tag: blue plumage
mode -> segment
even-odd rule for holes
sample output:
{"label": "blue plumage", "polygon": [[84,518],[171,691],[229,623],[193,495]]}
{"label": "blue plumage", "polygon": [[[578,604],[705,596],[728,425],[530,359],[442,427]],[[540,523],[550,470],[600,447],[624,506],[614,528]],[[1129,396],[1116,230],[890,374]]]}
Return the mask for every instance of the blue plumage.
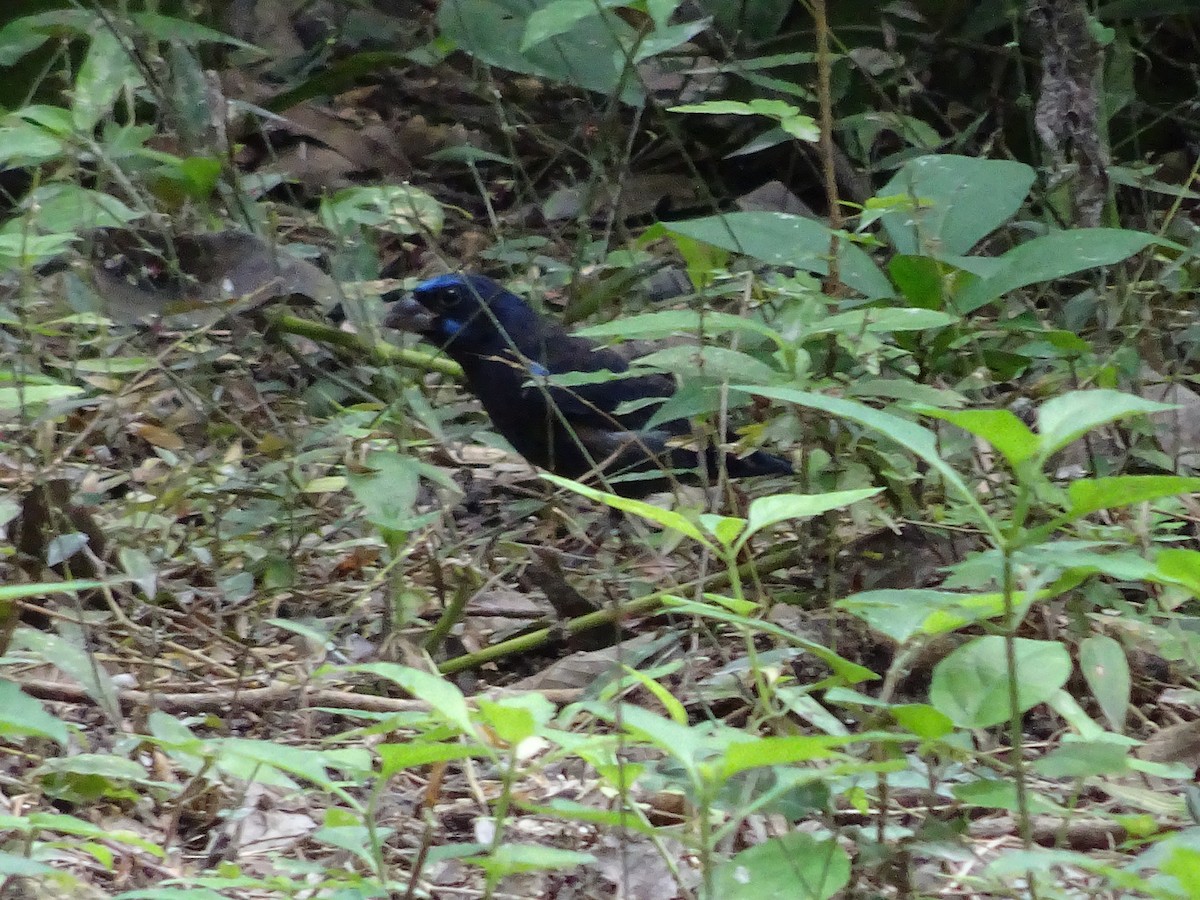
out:
{"label": "blue plumage", "polygon": [[[572,479],[599,474],[604,485],[626,496],[638,496],[669,487],[673,480],[696,482],[702,465],[710,478],[716,474],[720,452],[710,447],[700,451],[683,446],[693,431],[686,419],[647,426],[659,403],[643,404],[631,412],[624,409],[631,401],[667,397],[675,391],[675,380],[660,374],[618,377],[630,369],[623,355],[572,334],[491,279],[476,275],[441,275],[418,284],[411,296],[394,304],[384,324],[422,334],[462,366],[469,388],[478,397],[497,430],[531,463]],[[788,461],[760,450],[741,457],[724,453],[725,469],[731,478],[794,473]],[[543,379],[555,375],[606,371],[615,373],[612,379],[569,387],[546,384]]]}

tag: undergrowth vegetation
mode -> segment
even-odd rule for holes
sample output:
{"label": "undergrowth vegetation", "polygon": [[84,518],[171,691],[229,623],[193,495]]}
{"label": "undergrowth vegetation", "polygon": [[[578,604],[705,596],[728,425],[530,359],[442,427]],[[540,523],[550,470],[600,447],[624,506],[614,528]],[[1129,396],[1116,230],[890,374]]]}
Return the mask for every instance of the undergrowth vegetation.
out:
{"label": "undergrowth vegetation", "polygon": [[[0,528],[0,896],[789,898],[983,896],[1200,898],[1198,623],[1200,398],[1195,393],[1200,118],[1193,84],[1200,20],[1185,5],[981,2],[936,4],[788,3],[451,0],[398,13],[360,4],[236,3],[192,22],[182,4],[77,4],[0,13],[0,187]],[[530,469],[489,428],[445,355],[380,327],[387,296],[439,271],[486,271],[582,334],[629,349],[635,370],[680,377],[659,414],[790,456],[797,475],[634,500]],[[1069,92],[1048,34],[1089,49],[1094,69]]]}

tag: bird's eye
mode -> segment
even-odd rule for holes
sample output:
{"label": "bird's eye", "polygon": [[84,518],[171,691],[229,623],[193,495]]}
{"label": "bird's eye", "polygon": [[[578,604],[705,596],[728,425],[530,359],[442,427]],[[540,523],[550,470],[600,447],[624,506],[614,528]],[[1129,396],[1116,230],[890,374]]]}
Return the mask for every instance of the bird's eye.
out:
{"label": "bird's eye", "polygon": [[437,304],[443,312],[452,312],[460,306],[463,298],[460,290],[456,287],[449,287],[440,292],[436,296]]}

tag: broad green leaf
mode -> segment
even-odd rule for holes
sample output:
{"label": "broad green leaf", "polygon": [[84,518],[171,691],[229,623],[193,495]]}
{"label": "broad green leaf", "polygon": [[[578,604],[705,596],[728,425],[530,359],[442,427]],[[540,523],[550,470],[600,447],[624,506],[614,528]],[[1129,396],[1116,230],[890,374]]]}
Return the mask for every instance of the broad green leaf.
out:
{"label": "broad green leaf", "polygon": [[888,264],[888,270],[893,282],[907,300],[915,307],[933,310],[941,310],[946,305],[947,283],[947,267],[933,257],[896,254]]}
{"label": "broad green leaf", "polygon": [[[969,594],[935,589],[881,589],[858,593],[837,601],[836,606],[858,617],[874,629],[901,643],[906,642],[918,635],[933,636],[944,634],[987,619],[997,618],[1005,614],[1004,596],[999,592]],[[1020,619],[1031,602],[1025,592],[1018,591],[1013,594],[1014,615]],[[1047,589],[1034,595],[1039,600],[1049,599],[1060,591]]]}
{"label": "broad green leaf", "polygon": [[515,874],[544,870],[566,870],[593,863],[597,860],[592,854],[556,848],[542,844],[524,844],[504,843],[499,846],[494,853],[486,857],[466,857],[461,861],[478,865],[494,877],[503,877]]}
{"label": "broad green leaf", "polygon": [[116,228],[141,218],[143,213],[133,209],[112,195],[84,188],[73,183],[55,183],[39,188],[31,193],[28,202],[34,210],[29,215],[43,231],[52,232],[86,231],[97,228]]}
{"label": "broad green leaf", "polygon": [[[547,805],[543,805],[521,802],[520,807],[523,811],[531,815],[543,816],[551,820],[577,821],[617,828],[628,829],[641,834],[650,835],[657,834],[655,827],[621,809],[602,809],[595,806],[555,797]],[[620,783],[627,789],[636,780],[635,765],[626,763],[621,769]]]}
{"label": "broad green leaf", "polygon": [[809,495],[801,494],[783,494],[757,498],[752,502],[749,512],[746,530],[739,540],[739,544],[743,543],[758,531],[784,520],[807,518],[820,515],[831,510],[846,507],[874,496],[881,492],[883,488],[866,488]]}
{"label": "broad green leaf", "polygon": [[448,723],[468,735],[474,734],[475,728],[467,703],[461,691],[444,677],[410,667],[389,663],[371,663],[351,666],[346,670],[366,672],[392,681],[414,697],[425,702]]}
{"label": "broad green leaf", "polygon": [[852,335],[862,333],[887,333],[925,330],[946,327],[958,321],[960,317],[946,312],[915,307],[895,307],[883,306],[848,311],[824,317],[811,323],[806,330],[808,335],[832,333],[843,333]]}
{"label": "broad green leaf", "polygon": [[913,404],[940,409],[950,409],[962,407],[967,403],[966,398],[958,392],[912,381],[904,377],[890,378],[858,378],[846,386],[848,398],[879,398],[906,401]]}
{"label": "broad green leaf", "polygon": [[120,357],[84,359],[74,360],[69,363],[69,367],[76,372],[87,373],[96,373],[113,375],[143,372],[157,367],[161,364],[156,358],[148,356],[135,356],[133,357]]}
{"label": "broad green leaf", "polygon": [[[996,634],[975,639],[954,651],[935,667],[929,695],[930,703],[960,726],[968,728],[986,728],[1009,721],[1012,711],[1009,700],[1009,677],[1004,638]],[[1066,683],[1071,671],[1071,658],[1064,646],[1056,642],[1015,639],[1016,671],[1010,674],[1016,678],[1018,713],[1023,712],[1047,699]]]}
{"label": "broad green leaf", "polygon": [[0,388],[0,411],[19,410],[24,407],[36,406],[71,397],[84,393],[84,388],[72,385],[59,384],[61,385],[30,385],[20,390],[13,388]]}
{"label": "broad green leaf", "polygon": [[0,877],[16,876],[26,878],[31,878],[43,875],[51,875],[57,872],[54,868],[44,863],[4,851],[0,851]]}
{"label": "broad green leaf", "polygon": [[713,514],[701,514],[698,518],[699,524],[724,547],[730,547],[742,532],[746,525],[746,520],[736,517]]}
{"label": "broad green leaf", "polygon": [[440,512],[417,513],[416,506],[422,469],[420,463],[415,458],[388,451],[375,451],[368,456],[367,464],[376,470],[369,474],[352,474],[347,476],[348,483],[357,500],[361,503],[369,521],[383,529],[399,532],[413,531],[437,519]]}
{"label": "broad green leaf", "polygon": [[477,703],[480,714],[484,721],[501,740],[514,747],[535,734],[538,723],[532,710],[521,705],[508,703],[500,703],[479,697]]}
{"label": "broad green leaf", "polygon": [[953,731],[954,725],[948,717],[931,706],[924,704],[901,704],[891,707],[890,712],[898,724],[913,734],[927,740],[945,737]]}
{"label": "broad green leaf", "polygon": [[380,758],[382,765],[379,777],[386,779],[401,771],[440,762],[454,761],[471,757],[486,757],[490,755],[486,748],[479,745],[449,742],[410,741],[402,744],[389,743],[378,745],[375,749]]}
{"label": "broad green leaf", "polygon": [[0,127],[0,165],[6,169],[26,165],[34,165],[64,156],[65,143],[63,139],[39,126],[18,120]]}
{"label": "broad green leaf", "polygon": [[828,900],[841,892],[849,883],[851,867],[847,852],[832,838],[819,839],[803,832],[791,832],[778,837],[774,837],[741,851],[727,861],[720,864],[713,873],[713,897],[723,900],[765,900],[769,898],[787,898],[791,900]]}
{"label": "broad green leaf", "polygon": [[221,770],[237,777],[270,785],[287,786],[296,784],[283,773],[295,775],[322,789],[334,791],[339,790],[328,769],[330,761],[321,751],[267,740],[227,738],[213,744],[215,762]]}
{"label": "broad green leaf", "polygon": [[121,722],[121,713],[117,689],[105,668],[99,664],[93,655],[82,647],[55,634],[29,630],[18,631],[20,641],[30,650],[38,654],[44,662],[55,667],[78,683],[97,704],[112,723]]}
{"label": "broad green leaf", "polygon": [[758,633],[769,634],[788,644],[802,648],[829,666],[837,676],[850,684],[879,678],[874,672],[842,657],[820,644],[774,624],[760,619],[753,619],[730,610],[724,604],[704,603],[667,594],[663,599],[663,604],[681,613],[699,616],[735,625]]}
{"label": "broad green leaf", "polygon": [[89,580],[75,580],[76,581],[40,583],[0,585],[0,601],[6,601],[47,596],[59,593],[73,594],[86,590],[92,590],[105,586],[106,582]]}
{"label": "broad green leaf", "polygon": [[1049,778],[1083,778],[1107,775],[1118,775],[1129,771],[1129,747],[1122,743],[1100,741],[1091,742],[1067,741],[1033,762],[1033,769],[1039,774]]}
{"label": "broad green leaf", "polygon": [[1118,508],[1136,503],[1185,494],[1200,492],[1200,478],[1163,475],[1121,476],[1077,479],[1068,486],[1068,497],[1071,504],[1068,514],[1073,518],[1077,518],[1102,509]]}
{"label": "broad green leaf", "polygon": [[844,756],[840,748],[847,742],[843,736],[819,735],[791,736],[778,736],[760,737],[750,741],[738,742],[727,748],[721,758],[720,777],[723,780],[750,769],[829,759]]}
{"label": "broad green leaf", "polygon": [[623,77],[626,48],[635,47],[638,35],[634,29],[610,11],[604,10],[573,22],[568,31],[522,49],[530,18],[541,5],[518,0],[445,0],[437,5],[437,23],[443,37],[483,63],[608,95],[620,88],[622,102],[634,105],[642,102],[645,93],[638,78]]}
{"label": "broad green leaf", "polygon": [[142,80],[131,54],[110,28],[103,27],[94,32],[87,52],[81,64],[75,84],[72,108],[74,126],[82,133],[90,132],[102,118],[110,112],[116,99],[128,85],[140,85]]}
{"label": "broad green leaf", "polygon": [[1119,733],[1124,733],[1131,695],[1131,676],[1124,648],[1114,639],[1106,635],[1093,635],[1082,641],[1079,650],[1079,663],[1080,669],[1092,693],[1113,730]]}
{"label": "broad green leaf", "polygon": [[592,500],[622,511],[630,513],[665,528],[673,530],[693,539],[707,547],[712,548],[712,543],[694,522],[677,512],[652,505],[643,501],[627,498],[601,491],[559,476],[543,473],[541,477],[560,487],[565,488]]}
{"label": "broad green leaf", "polygon": [[[1010,779],[991,777],[952,786],[951,791],[960,803],[970,806],[995,809],[1003,809],[1015,812],[1021,808],[1015,783]],[[1028,810],[1035,813],[1054,813],[1065,814],[1067,810],[1039,794],[1027,793]]]}
{"label": "broad green leaf", "polygon": [[694,374],[717,380],[738,380],[769,384],[780,379],[781,373],[771,366],[745,353],[725,347],[710,345],[681,345],[664,348],[638,358],[638,365],[654,367],[667,372],[681,372],[690,375]]}
{"label": "broad green leaf", "polygon": [[69,737],[65,724],[59,719],[46,711],[37,700],[23,693],[16,684],[0,678],[0,735],[10,742],[19,743],[19,739],[25,737],[36,737],[52,740],[62,747],[67,745]]}
{"label": "broad green leaf", "polygon": [[1009,220],[1019,209],[1035,179],[1035,171],[1024,163],[955,155],[928,155],[908,161],[876,197],[906,196],[911,202],[881,215],[887,233],[897,253],[921,256],[954,256],[967,253],[975,244]]}
{"label": "broad green leaf", "polygon": [[1001,297],[1010,291],[1040,282],[1046,282],[1089,269],[1118,263],[1147,247],[1155,241],[1154,235],[1123,229],[1093,228],[1062,231],[1031,239],[999,257],[1000,267],[994,274],[971,283],[952,300],[953,308],[960,313],[967,314]]}
{"label": "broad green leaf", "polygon": [[[791,267],[822,275],[827,274],[832,232],[826,225],[806,217],[773,212],[745,211],[670,223],[668,230],[732,252],[743,254],[777,267]],[[843,283],[870,299],[888,298],[894,295],[891,284],[867,253],[843,235],[838,242],[839,273]]]}
{"label": "broad green leaf", "polygon": [[400,235],[439,233],[444,223],[444,213],[441,204],[426,191],[405,184],[347,188],[338,192],[321,204],[321,219],[334,233],[345,234],[348,226],[362,226]]}
{"label": "broad green leaf", "polygon": [[1167,581],[1185,585],[1195,596],[1200,597],[1200,552],[1190,549],[1182,548],[1170,548],[1159,551],[1154,561],[1154,573]]}
{"label": "broad green leaf", "polygon": [[748,385],[735,385],[732,389],[818,410],[855,421],[916,454],[941,476],[949,487],[959,494],[975,512],[979,524],[990,532],[999,544],[1000,536],[997,527],[976,497],[972,489],[953,468],[942,459],[934,432],[910,421],[853,401],[788,388]]}
{"label": "broad green leaf", "polygon": [[621,727],[638,738],[647,741],[677,760],[691,771],[699,760],[699,756],[707,747],[701,730],[659,715],[639,706],[623,705],[620,711]]}
{"label": "broad green leaf", "polygon": [[1095,428],[1135,415],[1167,411],[1176,408],[1171,405],[1143,399],[1133,395],[1109,389],[1071,391],[1048,400],[1040,406],[1037,417],[1041,456],[1043,461]]}
{"label": "broad green leaf", "polygon": [[923,414],[942,419],[982,438],[1004,456],[1011,468],[1015,469],[1036,455],[1040,444],[1039,439],[1018,417],[1008,410],[956,410],[952,411],[922,407],[918,411]]}
{"label": "broad green leaf", "polygon": [[535,46],[553,37],[565,34],[581,21],[595,15],[600,10],[625,5],[626,0],[551,0],[533,11],[528,17],[520,47],[520,52],[525,53]]}
{"label": "broad green leaf", "polygon": [[692,335],[720,334],[728,331],[753,333],[766,337],[778,345],[783,343],[778,333],[758,320],[724,312],[682,309],[660,311],[620,317],[609,322],[578,329],[574,333],[584,336],[604,340],[613,338],[655,340],[681,334]]}
{"label": "broad green leaf", "polygon": [[252,44],[192,21],[155,13],[143,12],[133,12],[131,17],[138,28],[148,35],[163,41],[177,41],[192,45],[207,43],[223,44],[249,51],[254,51],[260,55],[268,55],[263,51]]}

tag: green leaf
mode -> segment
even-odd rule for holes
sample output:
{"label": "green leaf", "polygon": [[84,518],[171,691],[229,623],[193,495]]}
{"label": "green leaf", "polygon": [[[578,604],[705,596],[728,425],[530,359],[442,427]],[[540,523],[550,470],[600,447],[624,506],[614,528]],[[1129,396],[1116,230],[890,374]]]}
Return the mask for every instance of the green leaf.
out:
{"label": "green leaf", "polygon": [[1015,469],[1036,455],[1040,444],[1039,439],[1018,417],[1008,410],[962,410],[950,411],[925,407],[917,410],[923,414],[942,419],[986,440],[990,445],[1003,455],[1011,468]]}
{"label": "green leaf", "polygon": [[958,321],[960,317],[946,312],[912,307],[892,307],[882,306],[848,311],[823,317],[810,324],[805,332],[809,335],[840,333],[854,335],[862,333],[887,333],[926,330],[946,327]]}
{"label": "green leaf", "polygon": [[681,613],[699,616],[735,625],[756,633],[769,634],[788,644],[802,648],[829,666],[839,678],[850,684],[879,678],[871,670],[845,659],[817,642],[805,638],[770,622],[750,618],[713,603],[702,603],[667,594],[663,599],[663,604]]}
{"label": "green leaf", "polygon": [[87,650],[54,634],[36,631],[24,630],[19,633],[21,640],[27,648],[36,653],[47,663],[53,666],[77,682],[99,706],[112,723],[121,722],[121,714],[116,687],[107,672]]}
{"label": "green leaf", "polygon": [[881,492],[883,488],[866,488],[809,495],[801,494],[783,494],[758,498],[753,501],[750,507],[746,530],[739,540],[740,546],[754,534],[769,526],[785,520],[807,518],[821,515],[831,510],[846,507],[870,498]]}
{"label": "green leaf", "polygon": [[681,334],[692,335],[712,335],[732,331],[762,335],[778,345],[784,344],[781,336],[768,326],[754,319],[723,312],[682,309],[660,311],[620,317],[609,322],[578,329],[574,332],[579,335],[602,340],[613,339],[640,339],[655,340]]}
{"label": "green leaf", "polygon": [[401,744],[382,744],[375,748],[382,763],[379,777],[385,779],[405,770],[434,763],[454,761],[472,757],[487,757],[491,755],[486,748],[480,745],[459,743],[418,741],[412,741]]}
{"label": "green leaf", "polygon": [[594,16],[599,9],[608,9],[626,4],[626,0],[554,0],[532,11],[527,21],[520,47],[523,54],[538,44],[542,43],[550,38],[565,34],[581,21]]}
{"label": "green leaf", "polygon": [[620,88],[621,101],[632,105],[642,103],[644,91],[638,79],[623,77],[626,47],[634,48],[638,36],[635,30],[612,12],[605,10],[573,22],[568,31],[537,43],[526,49],[522,48],[532,15],[542,5],[521,0],[444,0],[437,7],[437,24],[443,36],[483,63],[608,95]]}
{"label": "green leaf", "polygon": [[444,223],[444,213],[441,204],[427,192],[406,184],[346,188],[321,203],[321,221],[334,232],[340,234],[353,233],[348,226],[374,228],[397,235],[436,234],[440,232]]}
{"label": "green leaf", "polygon": [[1084,675],[1084,679],[1113,730],[1119,734],[1123,733],[1129,713],[1129,697],[1133,689],[1133,683],[1129,676],[1129,662],[1122,646],[1107,635],[1094,635],[1079,643],[1079,670]]}
{"label": "green leaf", "polygon": [[73,122],[78,131],[86,133],[91,131],[101,119],[110,112],[115,101],[128,85],[140,85],[143,81],[129,52],[110,28],[100,28],[92,36],[89,48],[82,62],[76,79],[72,106]]}
{"label": "green leaf", "polygon": [[1068,488],[1068,497],[1071,504],[1068,514],[1073,518],[1078,518],[1101,509],[1117,508],[1141,502],[1191,493],[1200,492],[1200,478],[1163,475],[1121,476],[1081,479],[1072,482]]}
{"label": "green leaf", "polygon": [[1049,778],[1083,778],[1107,775],[1118,775],[1129,771],[1129,748],[1123,743],[1101,741],[1091,742],[1072,741],[1061,745],[1035,761],[1032,766],[1037,773]]}
{"label": "green leaf", "polygon": [[782,101],[776,100],[756,99],[748,102],[725,100],[715,100],[694,104],[679,105],[668,109],[669,112],[684,113],[748,115],[759,115],[776,120],[784,132],[796,138],[808,142],[818,141],[820,132],[814,120],[795,107]]}
{"label": "green leaf", "polygon": [[[975,639],[954,651],[936,666],[929,694],[931,704],[961,727],[984,728],[1009,721],[1012,711],[1009,701],[1009,674],[1005,652],[1005,639],[997,634]],[[1046,700],[1065,684],[1071,672],[1071,659],[1065,648],[1057,642],[1015,639],[1016,671],[1010,674],[1017,679],[1018,712],[1023,712]]]}
{"label": "green leaf", "polygon": [[76,396],[85,392],[82,387],[63,385],[31,385],[19,390],[15,388],[0,388],[0,411],[14,411],[30,407],[46,404],[54,401]]}
{"label": "green leaf", "polygon": [[1168,582],[1172,582],[1186,586],[1195,596],[1200,597],[1200,552],[1184,548],[1170,548],[1159,551],[1154,561],[1155,573]]}
{"label": "green leaf", "polygon": [[389,451],[376,451],[368,455],[367,464],[376,470],[369,474],[352,474],[347,476],[348,483],[355,497],[363,506],[367,519],[379,528],[397,532],[408,532],[416,530],[436,520],[440,514],[436,511],[418,514],[416,508],[422,470],[420,462],[412,457]]}
{"label": "green leaf", "polygon": [[724,547],[730,547],[742,532],[746,525],[746,520],[736,517],[711,514],[703,514],[699,516],[699,524],[708,532]]}
{"label": "green leaf", "polygon": [[[907,642],[917,635],[934,636],[955,631],[964,626],[1005,615],[1004,595],[998,592],[968,594],[932,589],[881,589],[858,593],[838,601],[835,605],[861,619],[874,629],[901,643]],[[1019,619],[1032,601],[1025,592],[1018,591],[1013,594],[1014,613]],[[1057,588],[1036,592],[1034,599],[1047,600],[1061,590]]]}
{"label": "green leaf", "polygon": [[35,124],[19,121],[0,127],[0,166],[6,168],[37,164],[61,157],[65,151],[65,140]]}
{"label": "green leaf", "polygon": [[477,702],[479,711],[484,721],[496,734],[501,740],[514,747],[536,733],[537,722],[531,710],[518,705],[499,703],[481,698]]}
{"label": "green leaf", "polygon": [[23,693],[15,683],[0,678],[0,735],[9,740],[25,737],[37,737],[51,740],[63,747],[67,745],[69,736],[65,724],[56,717],[46,711],[37,700]]}
{"label": "green leaf", "polygon": [[948,486],[960,495],[976,514],[978,523],[989,531],[999,544],[1000,535],[996,525],[980,503],[973,490],[952,467],[942,459],[935,433],[913,422],[853,401],[788,388],[747,385],[734,385],[732,389],[822,411],[858,422],[914,453],[942,476]]}
{"label": "green leaf", "polygon": [[1037,416],[1041,456],[1044,460],[1093,429],[1135,415],[1155,413],[1171,410],[1174,406],[1145,399],[1129,394],[1107,389],[1074,391],[1052,398],[1041,405]]}
{"label": "green leaf", "polygon": [[612,508],[627,512],[663,527],[677,532],[693,539],[707,547],[714,549],[712,543],[694,522],[677,512],[655,506],[649,503],[604,492],[565,478],[543,472],[541,477],[560,487],[565,488],[594,501],[602,503]]}
{"label": "green leaf", "polygon": [[[955,785],[950,789],[959,802],[971,806],[994,809],[1003,809],[1015,812],[1023,808],[1018,799],[1016,786],[1012,781],[998,778],[982,778],[976,781]],[[1039,794],[1027,793],[1028,811],[1036,813],[1067,813],[1065,809]]]}
{"label": "green leaf", "polygon": [[475,733],[475,727],[467,704],[462,692],[444,677],[409,667],[388,663],[371,663],[347,667],[349,671],[363,671],[391,680],[414,697],[424,701],[449,724],[456,727],[464,734],[471,735]]}
{"label": "green leaf", "polygon": [[477,864],[495,878],[521,873],[545,870],[565,870],[596,862],[595,857],[591,854],[556,848],[542,845],[504,843],[494,853],[486,857],[465,857],[462,862]]}
{"label": "green leaf", "polygon": [[692,771],[706,745],[700,730],[661,716],[639,706],[623,705],[620,710],[621,727],[641,740],[646,741],[668,754]]}
{"label": "green leaf", "polygon": [[115,228],[137,220],[144,214],[133,209],[112,195],[84,188],[72,183],[56,183],[43,186],[33,191],[27,199],[32,209],[30,215],[42,230],[49,232],[85,231],[97,228]]}
{"label": "green leaf", "polygon": [[710,345],[683,345],[664,348],[637,358],[637,365],[652,367],[665,372],[677,372],[725,381],[735,380],[768,384],[779,380],[782,375],[777,369],[745,353],[730,348]]}
{"label": "green leaf", "polygon": [[850,881],[850,860],[845,850],[832,838],[820,839],[801,832],[791,832],[747,848],[717,867],[713,874],[713,896],[726,900],[765,900],[769,898],[787,898],[791,900],[828,900],[844,889]]}
{"label": "green leaf", "polygon": [[75,581],[23,584],[0,585],[0,601],[7,601],[48,596],[60,593],[75,594],[81,591],[98,589],[104,586],[109,582],[89,580],[77,580]]}
{"label": "green leaf", "polygon": [[931,706],[924,704],[901,704],[891,707],[890,712],[899,725],[918,737],[929,740],[945,737],[953,731],[953,722],[948,717]]}
{"label": "green leaf", "polygon": [[967,253],[976,243],[1006,222],[1020,207],[1034,181],[1035,171],[1024,163],[953,155],[928,155],[908,161],[876,197],[906,196],[912,201],[880,216],[893,246],[899,254],[955,256]]}
{"label": "green leaf", "polygon": [[846,738],[839,735],[792,736],[779,737],[760,737],[753,740],[736,742],[727,748],[721,759],[720,778],[724,780],[749,769],[829,759],[845,755],[837,749],[846,743]]}
{"label": "green leaf", "polygon": [[976,280],[963,289],[952,301],[953,307],[961,314],[969,313],[999,298],[1010,291],[1036,283],[1050,281],[1092,268],[1116,264],[1149,246],[1157,239],[1152,235],[1124,229],[1091,228],[1056,232],[1030,240],[999,257],[999,269],[988,277]]}
{"label": "green leaf", "polygon": [[29,878],[44,875],[54,874],[56,870],[52,867],[44,863],[3,851],[0,851],[0,876],[16,876]]}
{"label": "green leaf", "polygon": [[[720,248],[752,257],[775,267],[791,267],[822,275],[827,274],[832,231],[826,225],[806,217],[773,212],[745,211],[670,223],[668,230]],[[843,283],[870,299],[888,298],[894,295],[891,284],[867,253],[843,235],[838,242],[839,271]]]}
{"label": "green leaf", "polygon": [[889,261],[888,270],[893,282],[903,295],[913,306],[925,309],[941,310],[945,305],[947,287],[945,266],[933,257],[897,254]]}
{"label": "green leaf", "polygon": [[150,36],[163,41],[177,41],[192,45],[203,43],[217,43],[235,47],[265,56],[265,52],[252,44],[192,21],[155,13],[135,12],[131,17],[138,29]]}

